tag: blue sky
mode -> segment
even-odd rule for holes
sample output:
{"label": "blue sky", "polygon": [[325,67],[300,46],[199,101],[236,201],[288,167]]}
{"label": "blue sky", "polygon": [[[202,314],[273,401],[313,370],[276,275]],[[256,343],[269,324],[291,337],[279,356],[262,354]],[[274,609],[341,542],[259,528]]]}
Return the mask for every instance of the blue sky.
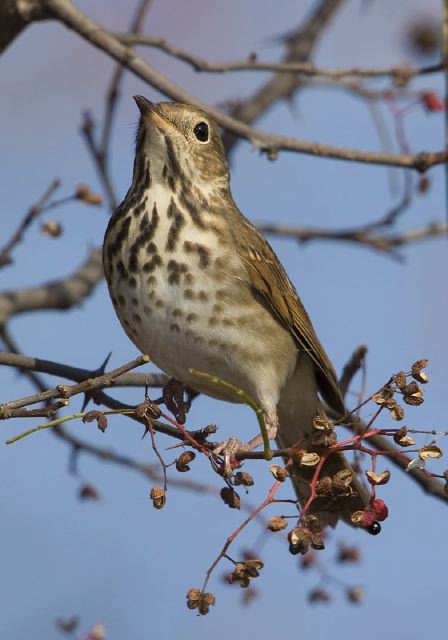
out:
{"label": "blue sky", "polygon": [[[437,636],[446,628],[444,570],[447,510],[392,468],[392,481],[380,491],[391,511],[381,535],[375,538],[339,526],[320,558],[334,575],[352,585],[366,585],[366,599],[359,607],[350,606],[336,588],[331,607],[310,608],[305,595],[318,581],[317,574],[300,572],[285,543],[271,535],[262,553],[266,566],[258,583],[259,597],[246,609],[239,605],[240,591],[223,586],[219,569],[210,585],[218,604],[207,618],[198,618],[183,605],[186,591],[199,584],[226,537],[243,519],[214,497],[172,489],[166,509],[154,511],[148,498],[148,483],[135,474],[81,455],[78,478],[68,473],[68,449],[49,433],[39,433],[11,447],[0,446],[2,533],[0,598],[3,603],[0,636],[13,640],[29,637],[58,638],[53,619],[79,614],[83,629],[102,621],[111,640],[151,637],[222,638],[249,630],[261,640],[277,633],[325,637],[331,624],[333,640],[362,633],[365,640],[398,633],[412,640],[429,632]],[[430,382],[423,407],[407,410],[405,424],[417,428],[446,429],[445,413],[447,344],[446,241],[438,240],[404,249],[402,264],[364,248],[332,243],[313,243],[300,248],[291,240],[271,240],[296,286],[338,371],[358,344],[369,346],[367,388],[373,391],[393,373],[420,357],[430,358]],[[69,194],[80,181],[101,188],[78,130],[83,108],[90,107],[99,119],[113,63],[57,24],[39,24],[28,29],[0,59],[3,92],[0,102],[3,212],[1,238],[8,238],[29,206],[55,177],[62,179],[61,195]],[[349,227],[378,218],[400,199],[400,191],[391,194],[387,169],[282,153],[273,164],[242,142],[232,160],[232,189],[242,211],[254,222],[274,221],[335,228]],[[279,3],[190,0],[156,0],[147,20],[146,33],[163,37],[192,52],[216,61],[243,57],[255,49],[262,59],[277,60],[282,48],[270,38],[293,28],[313,4],[283,0]],[[103,283],[81,307],[66,313],[42,313],[15,318],[9,329],[25,353],[87,368],[96,367],[112,349],[111,367],[136,357],[136,349],[121,332]],[[327,66],[399,64],[407,59],[402,37],[407,20],[427,14],[437,17],[440,6],[435,0],[379,0],[370,3],[349,0],[317,49],[316,63]],[[65,229],[61,240],[50,240],[34,228],[14,253],[15,264],[0,271],[3,289],[28,286],[72,272],[102,239],[108,215],[105,208],[99,210],[74,203],[44,218],[57,217]],[[380,144],[368,110],[361,100],[331,89],[308,89],[291,105],[279,104],[258,123],[264,129],[342,146],[377,150]],[[160,53],[143,52],[154,65],[191,92],[214,104],[247,95],[269,74],[198,75]],[[141,92],[156,101],[163,97],[130,75],[123,84],[112,144],[111,171],[119,194],[124,196],[130,180],[137,113],[131,95]],[[153,462],[150,444],[132,422],[116,417],[104,436],[91,425],[74,424],[72,431],[97,444]],[[257,428],[249,410],[202,398],[196,402],[189,417],[191,427],[218,422],[222,437],[237,434],[250,438]],[[431,172],[431,190],[423,197],[417,194],[398,228],[415,227],[444,217],[444,170],[437,168]],[[410,143],[414,151],[443,148],[443,116],[416,110],[405,119]],[[129,20],[129,3],[99,1],[94,4],[79,1],[78,6],[112,29],[123,31]],[[12,370],[0,370],[2,402],[31,393],[29,384]],[[333,562],[338,541],[355,542],[362,548],[362,564],[345,568]],[[270,481],[262,463],[246,464],[259,480],[247,499],[257,505]],[[78,502],[77,491],[82,480],[93,483],[102,495],[101,503]],[[188,477],[220,488],[219,479],[199,460]],[[256,542],[261,528],[254,524],[235,545],[233,556]],[[415,86],[442,91],[442,78],[430,75]],[[23,423],[2,423],[2,441],[24,429]],[[118,394],[131,403],[141,398],[135,390]]]}

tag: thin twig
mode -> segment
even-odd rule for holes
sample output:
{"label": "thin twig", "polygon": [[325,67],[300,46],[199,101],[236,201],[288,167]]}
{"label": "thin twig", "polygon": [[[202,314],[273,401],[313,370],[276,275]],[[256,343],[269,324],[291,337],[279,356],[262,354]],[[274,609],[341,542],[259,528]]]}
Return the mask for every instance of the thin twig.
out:
{"label": "thin twig", "polygon": [[[125,67],[120,63],[115,68],[106,95],[106,102],[101,139],[97,151],[98,157],[102,159],[106,167],[107,165],[107,159],[112,129],[113,121],[119,96],[119,87],[124,74]],[[141,0],[138,4],[134,15],[131,20],[128,37],[138,37],[143,25],[148,10],[154,0]]]}
{"label": "thin twig", "polygon": [[0,268],[9,264],[12,262],[11,253],[14,248],[22,241],[24,234],[31,224],[43,211],[47,202],[60,185],[60,180],[55,179],[45,191],[38,201],[30,207],[19,226],[11,238],[4,247],[0,251]]}
{"label": "thin twig", "polygon": [[338,69],[320,68],[309,62],[290,62],[274,63],[258,61],[256,54],[252,53],[246,58],[236,61],[217,63],[211,63],[204,59],[189,53],[179,48],[162,38],[118,33],[112,34],[125,45],[132,46],[140,45],[155,48],[190,65],[195,71],[204,72],[221,73],[241,71],[250,71],[284,73],[294,73],[311,77],[320,77],[330,79],[338,79],[347,77],[370,78],[389,77],[393,79],[403,79],[408,80],[420,75],[427,75],[439,72],[444,69],[442,63],[419,68],[406,65],[389,66],[372,68],[352,67]]}
{"label": "thin twig", "polygon": [[346,230],[333,230],[297,227],[292,225],[268,224],[256,225],[262,233],[293,238],[300,242],[306,242],[318,240],[345,241],[366,246],[397,259],[401,259],[401,255],[397,252],[395,248],[436,237],[443,237],[448,235],[448,224],[442,223],[431,223],[426,226],[395,234],[387,233],[383,234],[375,233],[363,227]]}
{"label": "thin twig", "polygon": [[90,392],[95,389],[111,386],[116,378],[125,373],[150,361],[149,356],[143,355],[109,372],[96,377],[87,379],[82,382],[71,385],[58,385],[55,388],[16,400],[0,404],[0,419],[12,417],[10,412],[15,409],[58,398],[68,399],[81,393]]}

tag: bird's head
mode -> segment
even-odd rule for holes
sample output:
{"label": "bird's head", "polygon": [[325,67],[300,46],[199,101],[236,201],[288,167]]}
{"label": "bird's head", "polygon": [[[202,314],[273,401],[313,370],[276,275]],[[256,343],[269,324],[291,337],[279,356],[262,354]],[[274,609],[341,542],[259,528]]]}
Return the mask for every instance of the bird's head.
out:
{"label": "bird's head", "polygon": [[204,111],[194,106],[173,102],[162,102],[154,104],[142,96],[133,96],[140,112],[140,118],[136,143],[136,168],[139,163],[149,162],[149,172],[153,181],[160,182],[176,187],[176,183],[182,182],[185,187],[191,185],[204,191],[218,187],[226,189],[229,184],[229,172],[219,128],[216,122]]}

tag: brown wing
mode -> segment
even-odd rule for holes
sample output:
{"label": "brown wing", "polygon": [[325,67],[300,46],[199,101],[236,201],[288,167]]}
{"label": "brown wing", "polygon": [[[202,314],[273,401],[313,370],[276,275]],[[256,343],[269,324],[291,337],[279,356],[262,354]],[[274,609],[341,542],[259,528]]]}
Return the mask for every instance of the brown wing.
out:
{"label": "brown wing", "polygon": [[270,310],[291,333],[300,349],[306,352],[314,362],[319,389],[325,401],[342,416],[344,412],[344,405],[340,392],[335,371],[316,334],[309,317],[285,271],[271,247],[261,234],[243,217],[248,233],[237,239],[238,252],[245,264],[251,285],[261,298],[261,302]]}

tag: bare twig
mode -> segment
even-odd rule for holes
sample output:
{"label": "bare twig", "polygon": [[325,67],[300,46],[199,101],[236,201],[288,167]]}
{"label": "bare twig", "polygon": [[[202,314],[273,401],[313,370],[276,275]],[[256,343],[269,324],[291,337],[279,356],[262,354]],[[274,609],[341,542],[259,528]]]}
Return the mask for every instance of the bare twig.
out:
{"label": "bare twig", "polygon": [[189,53],[179,48],[162,38],[128,34],[113,33],[123,44],[130,46],[140,45],[155,48],[190,65],[195,71],[204,72],[221,73],[243,71],[250,71],[284,73],[293,73],[311,77],[319,77],[336,80],[347,77],[368,78],[388,77],[400,80],[408,80],[420,75],[427,75],[439,72],[444,69],[442,63],[419,68],[406,65],[399,65],[373,68],[351,67],[338,69],[316,67],[312,62],[286,62],[278,63],[260,62],[254,53],[249,54],[247,58],[237,61],[217,63],[211,63],[204,59]]}
{"label": "bare twig", "polygon": [[448,235],[448,224],[442,223],[431,223],[426,226],[395,234],[381,234],[370,231],[368,228],[362,227],[342,231],[311,228],[303,228],[290,225],[271,224],[257,225],[257,227],[262,233],[293,238],[301,242],[320,240],[345,241],[367,246],[396,258],[401,258],[400,254],[395,251],[396,248],[434,237],[443,237]]}
{"label": "bare twig", "polygon": [[[101,140],[98,149],[98,155],[104,162],[106,166],[113,121],[119,96],[119,88],[124,72],[124,67],[120,62],[114,70],[109,87],[106,93],[106,104]],[[129,37],[137,37],[141,30],[148,10],[152,4],[152,0],[140,0],[138,4],[134,15],[132,18],[129,33]]]}
{"label": "bare twig", "polygon": [[[0,352],[0,365],[10,366],[24,370],[39,372],[79,382],[98,376],[98,370],[92,370],[79,368],[51,361],[26,356],[22,354],[14,353]],[[151,387],[162,387],[167,383],[169,378],[165,374],[159,373],[147,373],[143,374],[130,372],[121,375],[114,379],[113,388],[122,387],[140,387],[144,388],[147,385]]]}
{"label": "bare twig", "polygon": [[56,178],[45,191],[39,200],[35,204],[31,206],[15,232],[9,241],[0,251],[0,268],[11,263],[12,262],[11,253],[14,248],[22,241],[24,234],[31,224],[43,211],[47,202],[60,185],[60,181]]}
{"label": "bare twig", "polygon": [[414,154],[392,154],[380,152],[370,152],[325,145],[277,135],[270,135],[247,125],[210,107],[169,80],[93,21],[79,11],[67,0],[42,0],[54,17],[76,32],[92,44],[123,64],[128,69],[155,88],[175,100],[196,105],[206,110],[224,127],[232,133],[250,141],[257,148],[272,155],[279,151],[294,151],[324,157],[382,165],[407,167],[420,171],[425,171],[432,166],[446,162],[448,155],[445,150],[436,152],[425,152]]}
{"label": "bare twig", "polygon": [[103,374],[94,378],[89,378],[73,385],[57,385],[55,388],[45,391],[13,401],[7,402],[0,405],[0,419],[6,419],[15,417],[13,413],[15,409],[22,408],[37,403],[59,398],[67,399],[79,394],[88,392],[90,393],[95,389],[112,386],[116,378],[125,373],[150,361],[148,356],[143,355],[124,365],[108,373]]}
{"label": "bare twig", "polygon": [[[319,0],[305,21],[281,39],[285,44],[285,52],[282,62],[286,64],[293,63],[308,63],[319,40],[332,18],[343,5],[343,0]],[[260,87],[251,95],[231,109],[229,113],[235,120],[251,125],[280,100],[290,100],[304,84],[305,79],[293,74],[277,73]],[[235,136],[236,132],[229,129],[223,136],[223,141],[227,154],[231,153],[238,140]]]}
{"label": "bare twig", "polygon": [[83,115],[83,119],[81,124],[80,131],[84,138],[87,148],[90,153],[96,167],[106,195],[111,210],[114,210],[118,204],[118,202],[112,182],[103,155],[102,157],[96,143],[94,134],[95,124],[92,116],[89,111],[85,111]]}

